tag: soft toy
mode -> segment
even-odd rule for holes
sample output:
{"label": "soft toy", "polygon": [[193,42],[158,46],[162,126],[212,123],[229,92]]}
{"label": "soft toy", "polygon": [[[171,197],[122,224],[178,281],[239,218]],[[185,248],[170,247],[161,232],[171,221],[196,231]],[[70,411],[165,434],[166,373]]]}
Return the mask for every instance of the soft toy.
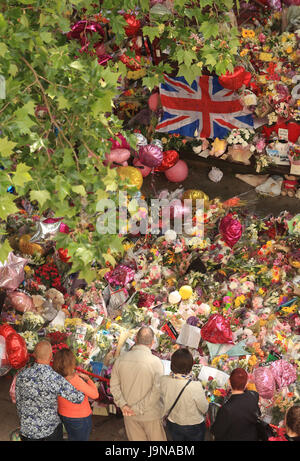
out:
{"label": "soft toy", "polygon": [[282,184],[281,195],[284,196],[294,197],[296,193],[298,186],[297,188],[298,182],[297,177],[292,175],[284,175],[285,179]]}

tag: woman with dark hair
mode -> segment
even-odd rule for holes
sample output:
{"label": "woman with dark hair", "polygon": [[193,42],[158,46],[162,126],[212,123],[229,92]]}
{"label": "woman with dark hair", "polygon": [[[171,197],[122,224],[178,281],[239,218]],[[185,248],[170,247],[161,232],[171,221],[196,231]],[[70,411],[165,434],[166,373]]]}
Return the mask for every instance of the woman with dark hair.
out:
{"label": "woman with dark hair", "polygon": [[285,421],[286,433],[286,437],[288,441],[300,441],[300,406],[294,405],[293,407],[289,408],[287,412],[286,411]]}
{"label": "woman with dark hair", "polygon": [[88,398],[97,399],[99,396],[98,390],[94,382],[84,374],[75,372],[76,360],[72,351],[68,349],[61,349],[55,353],[53,364],[53,369],[73,385],[76,389],[81,391],[85,396],[83,402],[80,404],[74,404],[61,397],[58,397],[58,413],[63,423],[68,434],[68,441],[88,441],[92,427],[92,411],[89,403]]}
{"label": "woman with dark hair", "polygon": [[231,397],[222,405],[217,414],[216,419],[211,428],[211,432],[214,436],[216,441],[258,441],[257,426],[257,416],[261,414],[258,404],[260,395],[256,392],[246,390],[248,375],[244,369],[240,368],[236,368],[231,374],[229,379],[231,388]]}
{"label": "woman with dark hair", "polygon": [[189,350],[185,348],[180,348],[171,356],[171,371],[170,375],[160,377],[160,387],[163,404],[163,414],[168,415],[167,422],[167,430],[173,441],[203,441],[205,434],[205,415],[208,409],[208,402],[206,399],[205,394],[200,381],[192,381],[191,372],[193,364],[193,357]]}

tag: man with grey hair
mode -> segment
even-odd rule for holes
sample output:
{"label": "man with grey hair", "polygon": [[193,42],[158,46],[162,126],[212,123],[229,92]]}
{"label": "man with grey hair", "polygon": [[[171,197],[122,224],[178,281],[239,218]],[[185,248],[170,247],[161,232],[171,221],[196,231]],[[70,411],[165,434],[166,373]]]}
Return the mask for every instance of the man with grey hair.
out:
{"label": "man with grey hair", "polygon": [[154,331],[149,327],[141,327],[137,334],[135,344],[130,351],[123,354],[116,361],[112,369],[110,384],[110,389],[116,405],[121,408],[124,417],[124,421],[127,437],[129,441],[166,441],[166,435],[162,425],[162,409],[160,399],[159,379],[163,374],[163,365],[160,359],[151,353],[151,349],[154,343]]}

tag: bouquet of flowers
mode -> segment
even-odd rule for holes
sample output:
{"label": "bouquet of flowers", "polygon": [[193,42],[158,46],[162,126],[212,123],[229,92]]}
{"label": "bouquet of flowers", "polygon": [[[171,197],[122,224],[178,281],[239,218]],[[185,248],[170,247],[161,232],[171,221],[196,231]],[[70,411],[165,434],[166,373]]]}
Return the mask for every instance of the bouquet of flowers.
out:
{"label": "bouquet of flowers", "polygon": [[[240,128],[238,129],[233,129],[227,138],[227,141],[229,145],[233,145],[240,144],[245,147],[249,145],[254,137],[255,133],[254,130]],[[250,150],[254,151],[255,150],[254,146],[250,146]]]}
{"label": "bouquet of flowers", "polygon": [[26,343],[26,346],[29,352],[33,352],[34,349],[36,345],[39,341],[39,337],[36,331],[26,331],[22,333],[20,333],[20,334],[24,339]]}
{"label": "bouquet of flowers", "polygon": [[36,313],[30,312],[32,311],[26,311],[22,316],[20,327],[22,332],[29,331],[39,331],[43,326],[45,322],[44,318],[40,315]]}

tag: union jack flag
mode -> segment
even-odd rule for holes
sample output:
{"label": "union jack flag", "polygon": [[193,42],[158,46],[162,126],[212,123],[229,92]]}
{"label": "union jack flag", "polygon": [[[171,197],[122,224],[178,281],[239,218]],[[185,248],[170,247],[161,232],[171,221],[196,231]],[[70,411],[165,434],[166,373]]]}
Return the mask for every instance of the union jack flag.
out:
{"label": "union jack flag", "polygon": [[249,111],[244,109],[236,92],[226,89],[220,84],[217,76],[202,76],[198,79],[193,81],[191,87],[183,77],[170,77],[165,75],[165,82],[160,85],[160,95],[161,101],[164,111],[162,118],[156,127],[156,132],[162,132],[175,133],[188,137],[215,138],[224,139],[233,128],[247,128],[249,129],[253,127],[253,120],[252,115]]}

